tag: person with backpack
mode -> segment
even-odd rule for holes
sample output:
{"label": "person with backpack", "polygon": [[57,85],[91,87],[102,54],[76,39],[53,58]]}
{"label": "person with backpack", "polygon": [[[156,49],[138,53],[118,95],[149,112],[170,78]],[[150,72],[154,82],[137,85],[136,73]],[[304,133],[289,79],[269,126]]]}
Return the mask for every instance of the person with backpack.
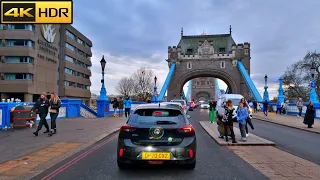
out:
{"label": "person with backpack", "polygon": [[114,98],[114,100],[110,103],[113,104],[114,114],[114,118],[116,116],[117,110],[119,107],[119,103],[117,99],[118,98]]}
{"label": "person with backpack", "polygon": [[121,96],[119,99],[119,117],[123,115],[123,111],[124,107],[123,99]]}

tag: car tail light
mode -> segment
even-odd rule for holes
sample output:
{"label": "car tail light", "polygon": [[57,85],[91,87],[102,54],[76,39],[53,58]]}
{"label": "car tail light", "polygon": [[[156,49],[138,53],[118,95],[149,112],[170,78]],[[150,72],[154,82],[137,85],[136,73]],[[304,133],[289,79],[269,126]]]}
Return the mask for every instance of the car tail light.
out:
{"label": "car tail light", "polygon": [[177,129],[181,132],[188,133],[194,133],[195,132],[193,127],[191,126],[193,125],[188,125],[186,126],[185,126],[181,128]]}
{"label": "car tail light", "polygon": [[132,132],[136,130],[136,128],[132,126],[130,126],[126,124],[124,125],[120,128],[120,132]]}
{"label": "car tail light", "polygon": [[184,109],[186,109],[188,107],[184,105],[184,106],[181,107]]}
{"label": "car tail light", "polygon": [[193,158],[194,155],[193,150],[189,150],[189,154],[190,158]]}
{"label": "car tail light", "polygon": [[120,157],[123,156],[124,149],[121,148],[119,151],[119,155]]}

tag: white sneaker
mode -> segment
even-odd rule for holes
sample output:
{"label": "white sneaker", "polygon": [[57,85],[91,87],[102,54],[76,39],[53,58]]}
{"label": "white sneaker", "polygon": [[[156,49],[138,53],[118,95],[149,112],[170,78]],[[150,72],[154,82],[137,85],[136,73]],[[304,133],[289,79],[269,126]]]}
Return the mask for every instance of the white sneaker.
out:
{"label": "white sneaker", "polygon": [[241,138],[241,139],[244,143],[246,140],[246,138]]}
{"label": "white sneaker", "polygon": [[299,117],[301,116],[297,115],[298,118],[301,118]]}
{"label": "white sneaker", "polygon": [[246,137],[250,136],[249,135],[249,134],[250,133],[246,134]]}

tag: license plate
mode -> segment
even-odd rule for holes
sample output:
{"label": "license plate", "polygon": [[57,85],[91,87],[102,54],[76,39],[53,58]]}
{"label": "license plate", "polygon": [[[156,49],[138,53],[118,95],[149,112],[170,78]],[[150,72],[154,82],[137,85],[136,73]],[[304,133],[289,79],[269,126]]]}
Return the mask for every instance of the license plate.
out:
{"label": "license plate", "polygon": [[170,153],[166,152],[142,152],[142,159],[145,160],[170,160]]}

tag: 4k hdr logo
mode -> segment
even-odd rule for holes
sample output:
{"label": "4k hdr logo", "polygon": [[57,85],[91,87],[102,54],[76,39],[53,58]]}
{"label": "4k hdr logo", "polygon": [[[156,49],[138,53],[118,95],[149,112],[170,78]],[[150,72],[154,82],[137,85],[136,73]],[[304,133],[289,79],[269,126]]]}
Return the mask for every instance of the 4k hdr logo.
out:
{"label": "4k hdr logo", "polygon": [[49,42],[49,43],[53,43],[55,40],[56,33],[55,32],[55,28],[52,24],[48,24],[46,25],[42,25],[42,27],[41,31],[45,40]]}
{"label": "4k hdr logo", "polygon": [[73,5],[71,0],[67,1],[68,0],[64,1],[1,1],[1,23],[8,23],[12,24],[21,23],[31,23],[52,24],[72,24],[73,20]]}

